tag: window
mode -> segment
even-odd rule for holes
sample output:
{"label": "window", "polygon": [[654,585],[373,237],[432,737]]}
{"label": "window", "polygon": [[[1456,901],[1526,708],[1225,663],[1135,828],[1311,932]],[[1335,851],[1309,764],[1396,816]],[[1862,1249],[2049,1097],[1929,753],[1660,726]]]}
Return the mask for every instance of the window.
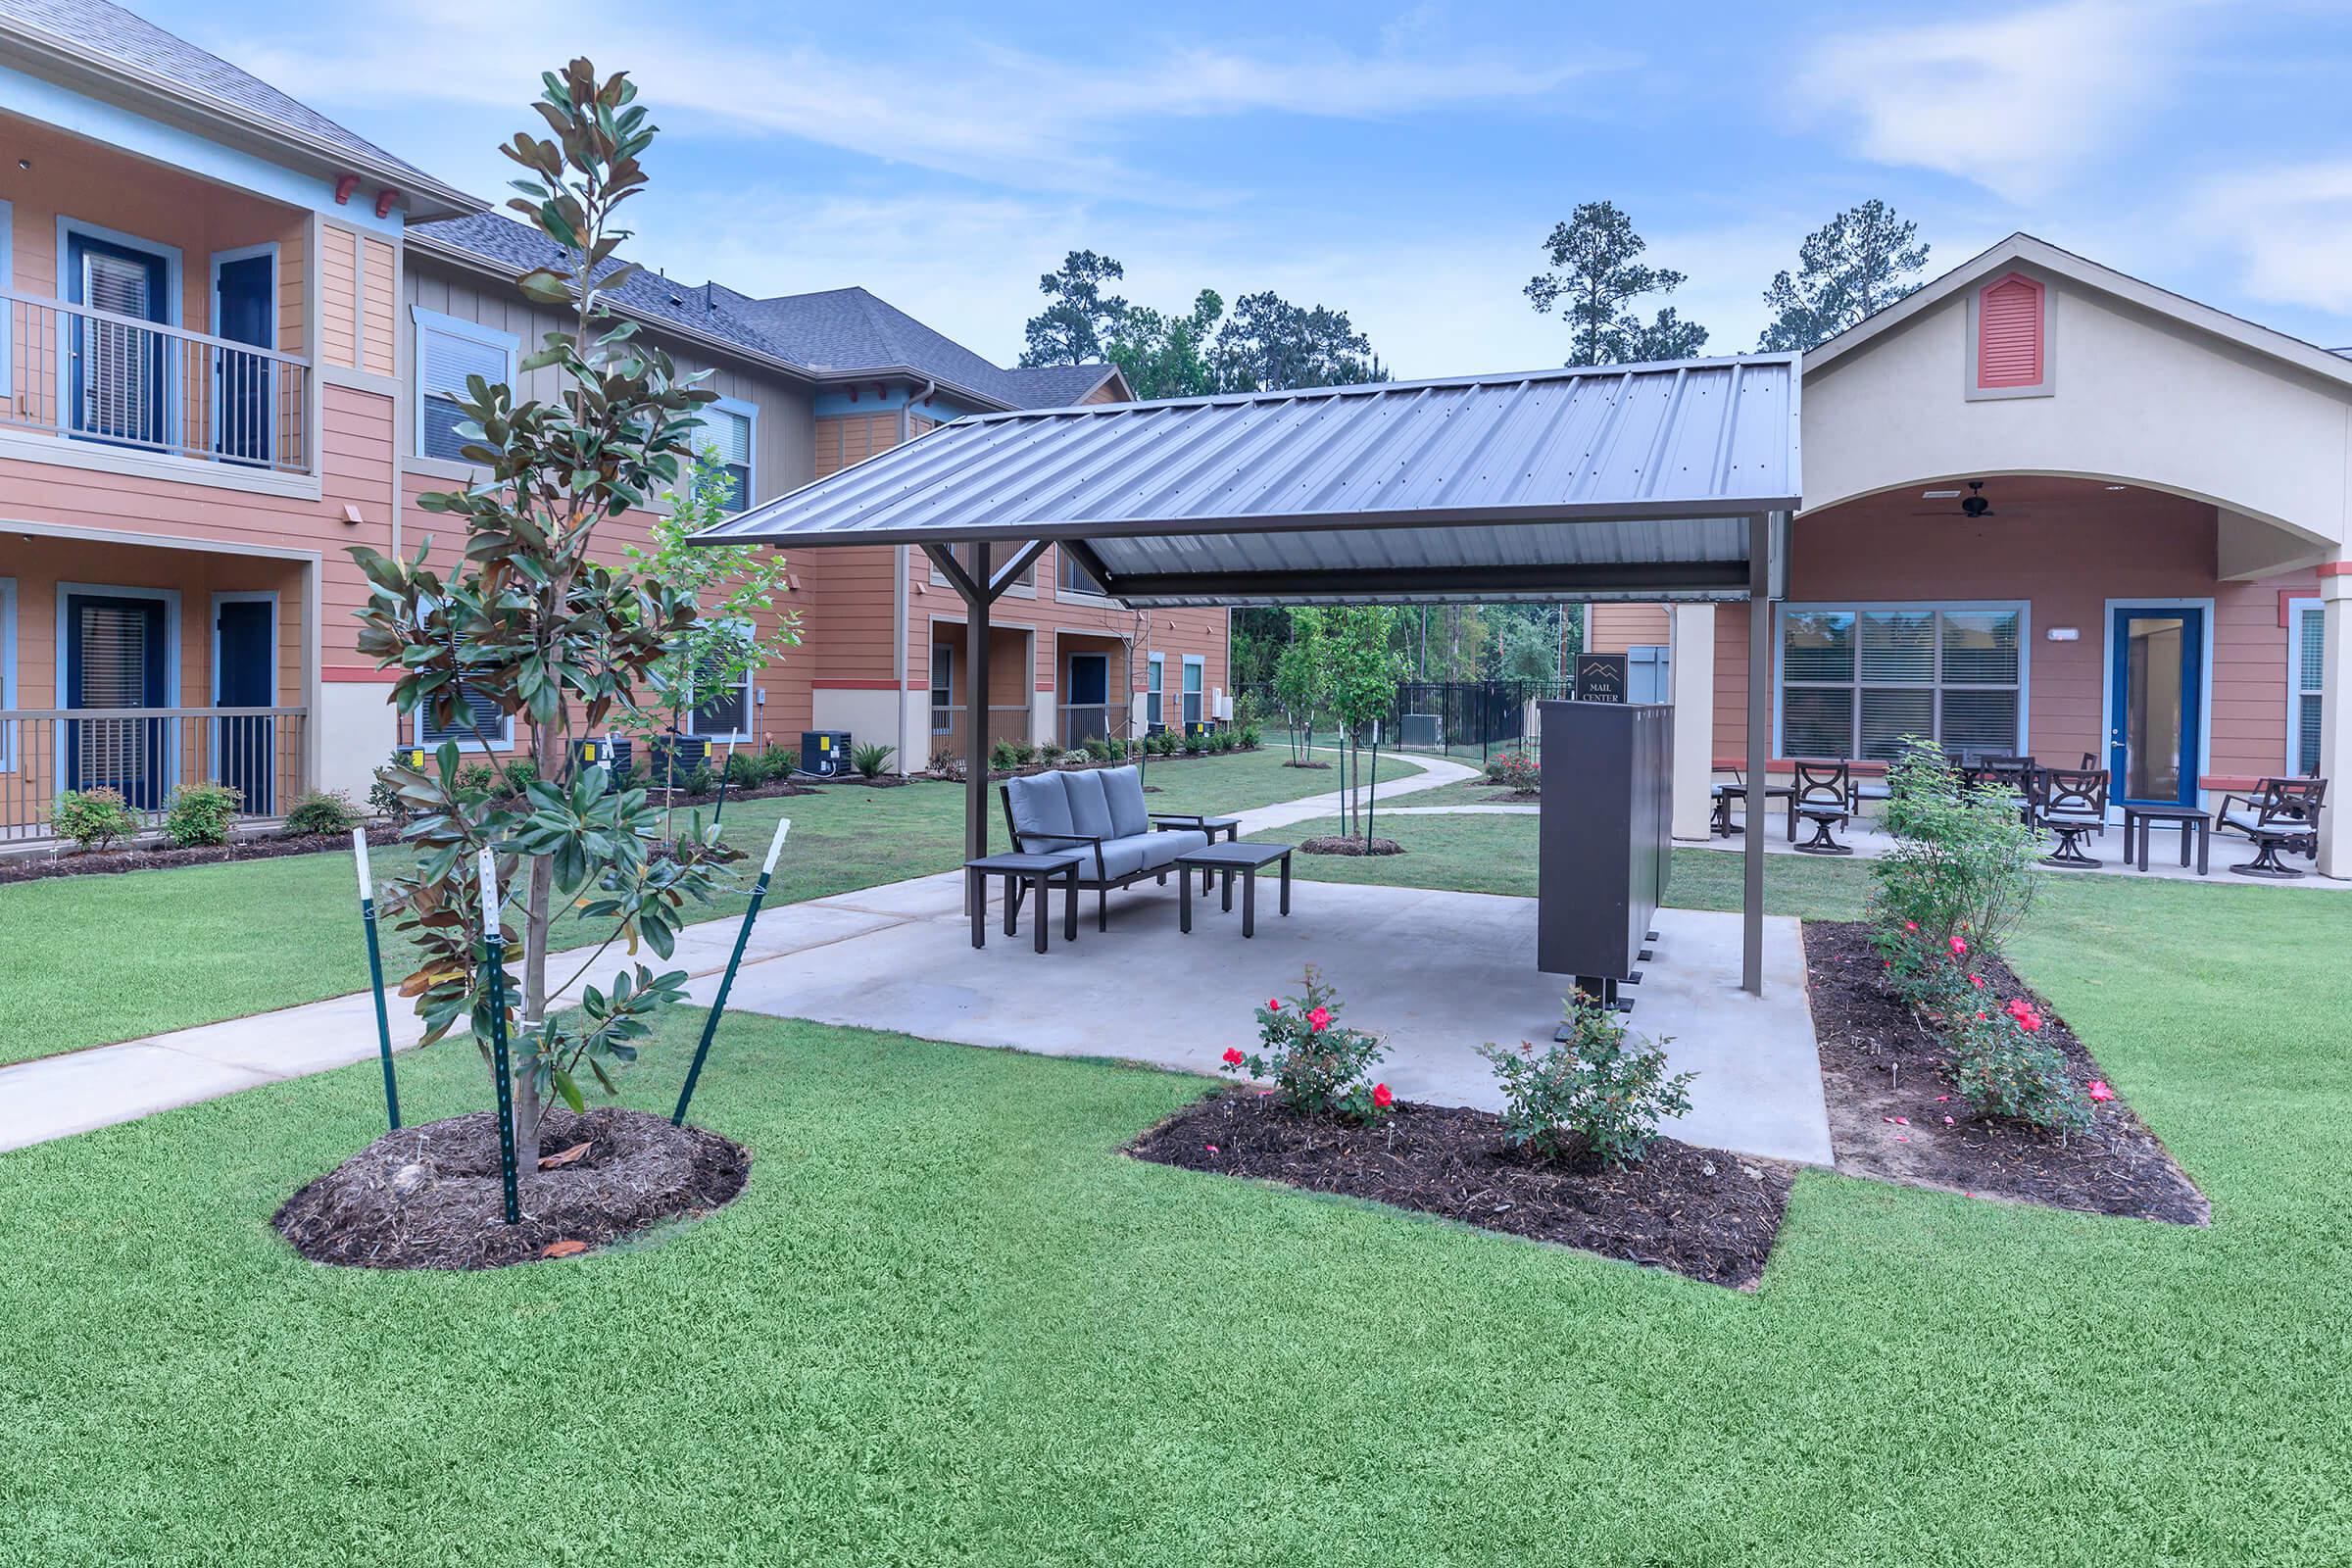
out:
{"label": "window", "polygon": [[2322,702],[2324,618],[2322,605],[2315,599],[2289,602],[2289,771],[2299,775],[2316,775],[2319,770],[2322,734]]}
{"label": "window", "polygon": [[1148,658],[1147,720],[1148,733],[1157,733],[1164,729],[1163,707],[1164,675],[1164,654],[1152,653]]}
{"label": "window", "polygon": [[[0,577],[0,710],[14,710],[17,706],[17,587],[15,579]],[[0,724],[0,772],[14,771],[16,767],[16,724]]]}
{"label": "window", "polygon": [[514,745],[513,715],[501,712],[493,699],[466,690],[461,682],[460,693],[464,707],[455,723],[445,726],[436,721],[428,708],[420,708],[416,714],[417,744],[433,748],[454,740],[462,748],[476,747],[485,739],[494,749],[505,750]]}
{"label": "window", "polygon": [[1055,548],[1058,564],[1057,588],[1060,592],[1081,594],[1102,597],[1105,595],[1105,589],[1078,561],[1068,548]]}
{"label": "window", "polygon": [[[744,740],[754,739],[754,668],[747,667],[732,681],[722,676],[723,663],[737,661],[725,659],[726,650],[716,650],[689,684],[688,700],[693,705],[685,717],[685,733],[704,739]],[[749,639],[751,629],[746,622],[731,621],[720,629],[727,635]]]}
{"label": "window", "polygon": [[731,513],[745,510],[756,498],[754,459],[757,406],[733,398],[721,398],[701,410],[702,427],[691,434],[696,456],[714,451],[726,473],[726,510]]}
{"label": "window", "polygon": [[1204,662],[1202,656],[1187,655],[1183,657],[1181,706],[1181,720],[1188,730],[1203,720],[1203,702]]}
{"label": "window", "polygon": [[1837,607],[1788,605],[1781,612],[1779,756],[1891,760],[1906,734],[1932,739],[1950,749],[2008,751],[2020,749],[2024,736],[2024,607]]}
{"label": "window", "polygon": [[930,674],[929,679],[932,734],[939,735],[952,734],[954,698],[953,683],[953,646],[947,643],[935,641],[931,648]]}
{"label": "window", "polygon": [[[1007,585],[1006,592],[1018,596],[1034,597],[1037,568],[1037,561],[1034,557]],[[1010,560],[1017,547],[1001,544],[992,549],[992,575],[1002,570],[1005,563]],[[934,585],[949,586],[949,580],[935,564],[928,567],[930,580]],[[968,567],[970,559],[969,550],[959,546],[950,546],[956,559]]]}
{"label": "window", "polygon": [[416,307],[412,308],[416,326],[416,456],[462,462],[466,441],[456,433],[464,418],[457,400],[466,393],[467,377],[477,375],[494,384],[513,385],[518,339],[514,335]]}

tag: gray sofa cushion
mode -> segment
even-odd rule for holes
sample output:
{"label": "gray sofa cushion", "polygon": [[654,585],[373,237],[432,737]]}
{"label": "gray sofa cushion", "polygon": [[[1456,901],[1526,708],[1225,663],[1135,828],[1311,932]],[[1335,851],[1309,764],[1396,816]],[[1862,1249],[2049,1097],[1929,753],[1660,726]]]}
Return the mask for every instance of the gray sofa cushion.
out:
{"label": "gray sofa cushion", "polygon": [[1102,782],[1098,772],[1086,770],[1056,774],[1067,790],[1069,812],[1079,834],[1108,839],[1121,836],[1113,824]]}
{"label": "gray sofa cushion", "polygon": [[1096,775],[1102,783],[1114,830],[1121,837],[1150,833],[1152,826],[1139,769],[1131,765],[1098,770]]}
{"label": "gray sofa cushion", "polygon": [[1076,831],[1062,775],[1050,772],[1007,780],[1005,788],[1015,834],[1024,836],[1019,848],[1035,852],[1049,852],[1069,846],[1049,839],[1027,840],[1025,834],[1069,835]]}
{"label": "gray sofa cushion", "polygon": [[1121,843],[1140,843],[1143,847],[1143,864],[1150,869],[1168,866],[1180,856],[1205,847],[1208,841],[1205,833],[1191,828],[1149,833],[1125,839]]}

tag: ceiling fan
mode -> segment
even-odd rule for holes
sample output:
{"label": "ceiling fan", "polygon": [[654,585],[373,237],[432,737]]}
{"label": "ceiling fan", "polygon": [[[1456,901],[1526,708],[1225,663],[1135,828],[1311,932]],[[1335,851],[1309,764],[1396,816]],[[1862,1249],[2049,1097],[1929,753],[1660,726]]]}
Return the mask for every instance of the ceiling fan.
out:
{"label": "ceiling fan", "polygon": [[[1965,496],[1960,489],[1947,488],[1932,489],[1921,492],[1922,501],[1942,502],[1956,499],[1960,501],[1960,514],[1973,521],[1993,514],[1991,504],[1983,494],[1984,480],[1969,480]],[[1949,512],[1921,510],[1913,512],[1913,516],[1949,516]]]}

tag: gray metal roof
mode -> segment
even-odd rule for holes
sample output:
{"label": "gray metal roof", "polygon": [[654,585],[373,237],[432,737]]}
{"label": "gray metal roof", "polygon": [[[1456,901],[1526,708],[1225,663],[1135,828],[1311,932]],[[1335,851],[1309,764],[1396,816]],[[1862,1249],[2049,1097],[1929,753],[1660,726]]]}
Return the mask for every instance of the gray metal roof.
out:
{"label": "gray metal roof", "polygon": [[702,535],[712,543],[761,541],[788,547],[1060,540],[1118,598],[1132,605],[1533,598],[1743,598],[1751,518],[1799,505],[1797,355],[1769,355],[1004,414],[956,422],[738,515]]}

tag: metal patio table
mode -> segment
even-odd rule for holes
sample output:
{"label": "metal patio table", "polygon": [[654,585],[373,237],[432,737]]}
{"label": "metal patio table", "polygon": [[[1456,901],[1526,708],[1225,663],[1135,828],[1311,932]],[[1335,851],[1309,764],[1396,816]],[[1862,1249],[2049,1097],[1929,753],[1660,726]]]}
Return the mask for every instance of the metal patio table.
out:
{"label": "metal patio table", "polygon": [[1234,877],[1239,873],[1243,884],[1243,937],[1253,937],[1255,875],[1269,863],[1279,862],[1280,878],[1279,910],[1286,918],[1290,912],[1293,845],[1237,841],[1210,845],[1179,857],[1174,863],[1179,869],[1180,897],[1180,931],[1189,934],[1192,928],[1192,880],[1190,870],[1203,871],[1203,896],[1208,875],[1222,877],[1222,908],[1229,913],[1233,907]]}
{"label": "metal patio table", "polygon": [[1015,934],[1024,890],[1033,889],[1038,900],[1033,949],[1041,955],[1048,951],[1051,885],[1058,878],[1066,887],[1063,941],[1074,942],[1077,935],[1077,903],[1080,855],[1070,852],[1046,854],[1004,853],[974,859],[965,863],[973,948],[984,948],[986,926],[985,894],[988,877],[997,876],[1004,882],[1004,931],[1008,936]]}
{"label": "metal patio table", "polygon": [[2148,868],[2150,828],[2155,824],[2176,825],[2180,835],[2180,862],[2184,868],[2189,864],[2190,841],[2194,837],[2196,854],[2196,873],[2201,877],[2208,874],[2211,819],[2200,808],[2180,805],[2126,803],[2123,808],[2126,857],[2132,859],[2136,830],[2136,867],[2144,873]]}

